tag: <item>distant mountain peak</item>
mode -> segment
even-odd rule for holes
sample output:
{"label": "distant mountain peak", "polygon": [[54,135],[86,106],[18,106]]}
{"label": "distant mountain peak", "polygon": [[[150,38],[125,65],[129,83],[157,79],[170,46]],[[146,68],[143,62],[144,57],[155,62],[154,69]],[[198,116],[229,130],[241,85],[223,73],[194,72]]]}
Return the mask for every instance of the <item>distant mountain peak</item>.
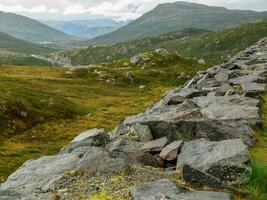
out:
{"label": "distant mountain peak", "polygon": [[138,39],[169,32],[178,31],[187,28],[194,28],[217,31],[233,28],[242,24],[259,21],[263,20],[267,18],[267,12],[260,12],[244,10],[232,10],[222,7],[210,6],[182,1],[178,1],[173,3],[160,4],[154,9],[127,25],[111,33],[96,38],[91,41],[91,44],[109,44],[121,42],[133,39]]}

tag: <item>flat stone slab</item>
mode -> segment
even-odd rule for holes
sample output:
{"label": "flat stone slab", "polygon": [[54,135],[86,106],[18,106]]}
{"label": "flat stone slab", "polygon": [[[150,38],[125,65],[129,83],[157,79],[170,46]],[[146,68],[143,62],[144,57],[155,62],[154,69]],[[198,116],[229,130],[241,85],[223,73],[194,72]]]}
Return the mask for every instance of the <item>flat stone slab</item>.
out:
{"label": "flat stone slab", "polygon": [[266,85],[267,84],[261,83],[242,83],[241,85],[242,89],[244,92],[255,93],[261,93],[265,91]]}
{"label": "flat stone slab", "polygon": [[168,141],[167,137],[162,137],[162,138],[155,140],[149,142],[144,145],[141,150],[145,152],[158,152],[162,151],[162,150],[166,145]]}
{"label": "flat stone slab", "polygon": [[249,74],[249,75],[237,77],[237,78],[230,79],[229,82],[235,85],[245,83],[257,82],[258,83],[264,83],[265,81],[265,79],[261,76],[257,74]]}
{"label": "flat stone slab", "polygon": [[156,182],[136,186],[132,187],[131,192],[133,199],[134,200],[188,200],[232,200],[231,196],[227,193],[222,192],[200,191],[189,192],[185,192],[180,188],[176,186],[173,182],[168,179],[163,179]]}
{"label": "flat stone slab", "polygon": [[169,161],[175,160],[178,156],[178,152],[183,142],[182,140],[178,140],[180,141],[175,141],[165,147],[161,152],[159,156],[164,160]]}
{"label": "flat stone slab", "polygon": [[143,185],[139,185],[132,188],[131,191],[133,199],[134,200],[156,200],[157,197],[170,197],[178,194],[181,193],[182,190],[178,187],[171,181],[167,179],[163,179],[156,182]]}

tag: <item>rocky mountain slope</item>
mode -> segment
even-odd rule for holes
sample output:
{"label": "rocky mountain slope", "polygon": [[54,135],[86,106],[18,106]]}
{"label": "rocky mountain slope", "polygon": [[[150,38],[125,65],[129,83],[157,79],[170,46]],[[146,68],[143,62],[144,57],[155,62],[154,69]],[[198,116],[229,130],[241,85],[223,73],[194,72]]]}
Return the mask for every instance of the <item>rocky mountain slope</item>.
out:
{"label": "rocky mountain slope", "polygon": [[7,13],[3,12],[0,11],[0,32],[6,33],[14,37],[31,42],[41,43],[58,42],[63,42],[77,40],[77,38],[68,35],[62,32],[52,28],[37,21],[23,16],[11,13]]}
{"label": "rocky mountain slope", "polygon": [[11,199],[38,200],[53,198],[58,199],[132,199],[136,200],[159,199],[169,199],[228,200],[233,199],[232,195],[237,194],[249,199],[248,193],[240,193],[238,187],[249,180],[252,172],[250,161],[249,150],[256,142],[254,130],[262,127],[261,107],[263,103],[259,95],[265,91],[266,82],[267,44],[266,37],[253,46],[238,54],[228,61],[205,71],[201,71],[181,88],[174,89],[165,94],[161,101],[137,116],[127,117],[116,129],[109,133],[102,129],[93,129],[80,134],[75,138],[56,155],[28,161],[9,177],[7,181],[0,186],[0,198],[7,200]]}
{"label": "rocky mountain slope", "polygon": [[121,42],[133,39],[137,39],[169,32],[180,30],[187,28],[197,28],[211,30],[223,30],[229,28],[235,27],[242,24],[262,20],[267,18],[267,12],[244,11],[240,10],[231,10],[221,7],[215,7],[185,2],[176,2],[174,3],[161,4],[151,11],[127,25],[109,34],[102,36],[96,38],[88,42],[92,44],[108,44]]}

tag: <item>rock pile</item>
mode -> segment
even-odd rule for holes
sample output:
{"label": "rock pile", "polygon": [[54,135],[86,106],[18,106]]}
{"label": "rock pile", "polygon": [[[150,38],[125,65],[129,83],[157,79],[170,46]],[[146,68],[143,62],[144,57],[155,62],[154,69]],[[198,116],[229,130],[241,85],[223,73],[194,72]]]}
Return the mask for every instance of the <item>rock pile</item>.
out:
{"label": "rock pile", "polygon": [[[231,200],[231,195],[224,192],[214,192],[219,189],[231,189],[249,180],[251,172],[249,149],[256,142],[252,130],[262,127],[261,109],[262,101],[259,94],[265,91],[267,70],[267,37],[253,46],[240,53],[227,62],[199,73],[181,88],[171,90],[155,105],[139,115],[126,118],[117,128],[110,133],[106,133],[104,129],[96,129],[90,130],[78,136],[68,145],[62,149],[58,155],[45,157],[27,162],[19,169],[9,177],[7,181],[0,186],[0,200],[11,200],[21,199],[25,200],[44,199],[49,199],[54,191],[54,194],[59,187],[58,183],[63,180],[62,178],[67,170],[88,170],[92,172],[106,174],[123,172],[133,177],[136,172],[130,169],[134,166],[148,166],[164,168],[162,173],[166,173],[165,179],[150,178],[154,180],[144,184],[131,186],[131,198],[135,200],[177,199],[220,200]],[[176,170],[180,172],[182,180],[193,185],[204,186],[211,191],[189,191],[169,179],[169,174]],[[70,199],[66,193],[65,196],[57,196],[58,199]]]}

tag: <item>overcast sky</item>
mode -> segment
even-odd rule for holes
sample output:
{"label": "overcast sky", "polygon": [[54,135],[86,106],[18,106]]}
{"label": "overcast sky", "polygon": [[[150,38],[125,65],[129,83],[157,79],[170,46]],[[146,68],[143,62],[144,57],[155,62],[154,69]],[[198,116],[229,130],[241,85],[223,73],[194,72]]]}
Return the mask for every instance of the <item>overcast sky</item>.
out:
{"label": "overcast sky", "polygon": [[[110,18],[119,20],[123,20],[134,19],[138,17],[152,9],[161,3],[174,2],[178,0],[39,0],[0,0],[0,10],[7,12],[13,12],[31,17],[37,19],[53,19],[57,20],[80,19],[86,19],[98,17]],[[184,1],[199,3],[208,5],[223,6],[232,9],[243,9],[260,11],[267,10],[267,0],[186,0]]]}

